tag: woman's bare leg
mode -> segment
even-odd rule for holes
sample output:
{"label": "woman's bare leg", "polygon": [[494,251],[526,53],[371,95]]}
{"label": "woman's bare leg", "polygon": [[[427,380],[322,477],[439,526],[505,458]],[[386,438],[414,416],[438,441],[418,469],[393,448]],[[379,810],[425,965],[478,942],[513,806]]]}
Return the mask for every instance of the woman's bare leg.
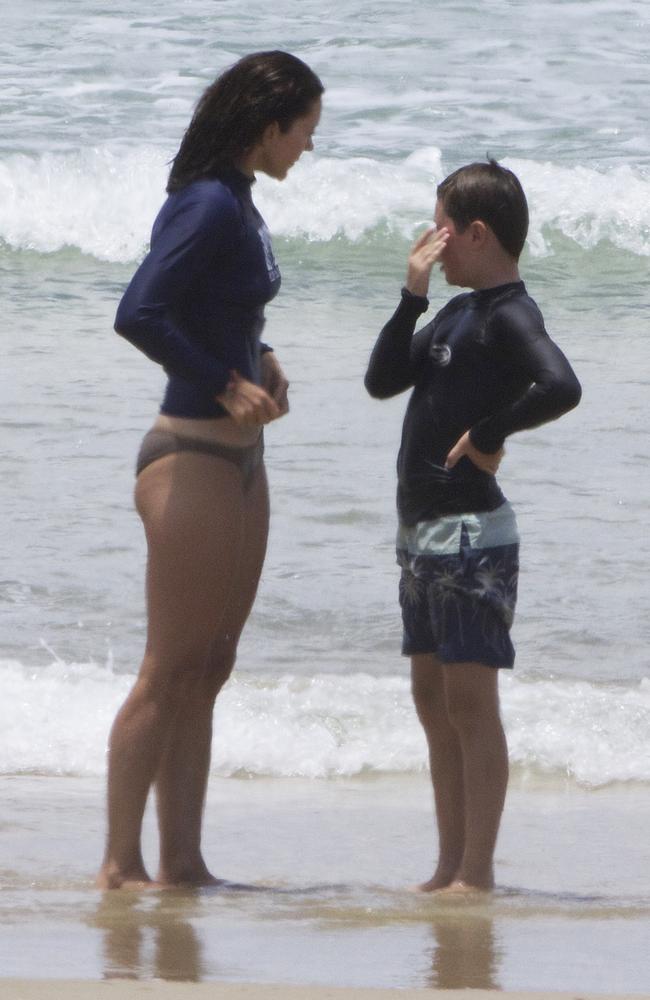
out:
{"label": "woman's bare leg", "polygon": [[268,532],[268,492],[264,468],[260,465],[254,482],[242,498],[243,511],[241,553],[233,578],[230,598],[211,648],[201,681],[193,688],[174,721],[173,731],[156,776],[156,785],[160,838],[160,861],[158,881],[164,884],[214,884],[218,881],[210,873],[201,854],[201,827],[210,760],[213,708],[216,697],[229,675],[235,660],[238,641],[253,604],[264,559]]}
{"label": "woman's bare leg", "polygon": [[448,716],[444,669],[434,655],[423,654],[411,657],[412,673],[412,693],[418,717],[424,729],[429,749],[430,770],[433,786],[439,845],[438,863],[433,876],[419,887],[422,891],[434,891],[450,885],[457,878],[463,857],[465,840],[465,816],[463,758],[459,737]]}
{"label": "woman's bare leg", "polygon": [[230,599],[242,543],[243,521],[241,475],[234,465],[216,457],[186,452],[167,456],[143,470],[136,484],[136,501],[145,526],[149,550],[147,581],[149,624],[146,652],[138,678],[114,723],[110,742],[108,796],[108,836],[105,858],[98,877],[98,886],[108,888],[149,881],[141,856],[140,833],[146,799],[173,730],[173,722],[193,688],[203,678],[211,649]]}
{"label": "woman's bare leg", "polygon": [[450,889],[475,889],[488,890],[494,887],[493,858],[505,797],[508,779],[508,756],[505,736],[499,713],[498,670],[479,663],[455,663],[444,666],[445,686],[449,719],[457,733],[462,751],[465,813],[464,850],[456,878]]}

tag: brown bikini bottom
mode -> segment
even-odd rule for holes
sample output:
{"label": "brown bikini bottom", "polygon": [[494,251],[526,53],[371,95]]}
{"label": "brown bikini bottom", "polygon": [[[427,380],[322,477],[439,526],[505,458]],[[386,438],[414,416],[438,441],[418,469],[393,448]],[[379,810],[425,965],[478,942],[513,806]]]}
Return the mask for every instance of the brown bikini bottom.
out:
{"label": "brown bikini bottom", "polygon": [[153,429],[146,434],[141,445],[136,464],[136,477],[140,474],[146,467],[166,455],[186,451],[206,454],[227,460],[240,469],[244,490],[250,489],[256,472],[263,459],[264,448],[263,433],[253,445],[241,447],[230,446],[201,439],[182,436],[166,430]]}

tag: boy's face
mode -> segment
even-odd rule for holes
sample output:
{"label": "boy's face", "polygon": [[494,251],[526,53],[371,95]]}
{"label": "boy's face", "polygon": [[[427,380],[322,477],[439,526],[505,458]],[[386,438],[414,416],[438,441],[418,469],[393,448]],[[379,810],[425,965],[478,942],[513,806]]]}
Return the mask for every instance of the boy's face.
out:
{"label": "boy's face", "polygon": [[466,287],[472,287],[471,267],[474,257],[470,249],[472,237],[470,226],[462,233],[458,232],[456,225],[447,215],[442,202],[438,200],[435,207],[434,220],[437,229],[447,228],[449,232],[449,238],[440,259],[441,268],[448,284]]}

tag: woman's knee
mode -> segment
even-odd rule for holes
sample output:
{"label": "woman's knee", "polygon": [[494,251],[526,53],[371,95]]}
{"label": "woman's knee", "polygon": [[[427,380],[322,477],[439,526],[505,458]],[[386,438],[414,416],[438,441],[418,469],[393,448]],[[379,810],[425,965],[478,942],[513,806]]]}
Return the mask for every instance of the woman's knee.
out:
{"label": "woman's knee", "polygon": [[237,647],[237,638],[227,635],[212,643],[206,659],[203,681],[207,696],[214,698],[229,679],[236,663]]}
{"label": "woman's knee", "polygon": [[192,662],[189,668],[185,670],[181,684],[185,700],[195,700],[201,702],[213,702],[221,689],[231,676],[236,661],[237,643],[236,638],[226,635],[210,642]]}
{"label": "woman's knee", "polygon": [[139,682],[143,690],[147,692],[150,698],[157,700],[162,704],[169,702],[173,705],[190,696],[203,682],[209,666],[209,647],[198,645],[194,646],[187,644],[164,650],[148,647],[140,671]]}

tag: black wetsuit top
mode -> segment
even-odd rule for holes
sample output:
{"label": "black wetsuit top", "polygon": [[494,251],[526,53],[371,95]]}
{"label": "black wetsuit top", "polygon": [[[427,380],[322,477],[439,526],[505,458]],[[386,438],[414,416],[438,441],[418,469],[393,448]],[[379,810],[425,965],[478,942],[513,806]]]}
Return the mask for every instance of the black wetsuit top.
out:
{"label": "black wetsuit top", "polygon": [[456,296],[423,329],[413,336],[416,320],[428,307],[428,300],[403,290],[401,303],[380,334],[370,360],[364,384],[373,397],[387,398],[414,386],[405,416],[398,462],[398,512],[403,523],[409,525],[446,515],[493,510],[505,500],[494,477],[478,469],[465,455],[451,471],[444,468],[447,454],[467,429],[474,446],[485,454],[498,451],[509,434],[555,419],[579,403],[582,389],[566,358],[546,333],[541,313],[521,281]]}
{"label": "black wetsuit top", "polygon": [[261,333],[264,323],[264,305],[274,297],[280,287],[280,273],[273,256],[268,230],[252,201],[250,179],[234,169],[218,179],[201,179],[169,195],[153,226],[151,248],[125,292],[117,312],[115,330],[164,367],[169,379],[161,411],[174,416],[201,418],[225,416],[226,411],[214,400],[225,388],[234,370],[250,381],[260,384]]}

